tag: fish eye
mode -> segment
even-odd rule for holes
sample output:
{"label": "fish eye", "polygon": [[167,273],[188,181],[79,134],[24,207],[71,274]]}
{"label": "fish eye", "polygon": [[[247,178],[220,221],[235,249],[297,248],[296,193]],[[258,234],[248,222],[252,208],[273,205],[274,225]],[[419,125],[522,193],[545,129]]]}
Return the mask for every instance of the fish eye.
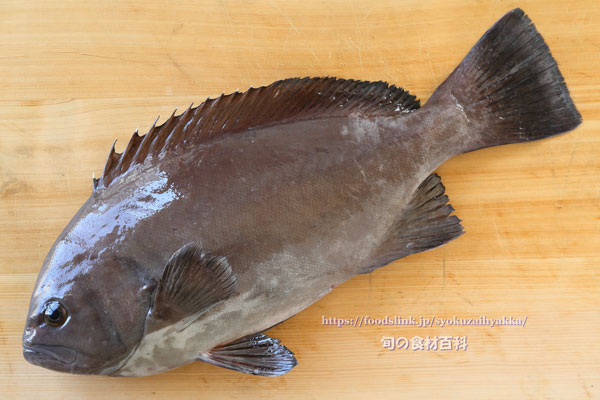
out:
{"label": "fish eye", "polygon": [[57,327],[63,325],[67,318],[68,314],[64,306],[59,302],[55,300],[50,300],[52,301],[47,302],[44,310],[44,322],[49,325]]}

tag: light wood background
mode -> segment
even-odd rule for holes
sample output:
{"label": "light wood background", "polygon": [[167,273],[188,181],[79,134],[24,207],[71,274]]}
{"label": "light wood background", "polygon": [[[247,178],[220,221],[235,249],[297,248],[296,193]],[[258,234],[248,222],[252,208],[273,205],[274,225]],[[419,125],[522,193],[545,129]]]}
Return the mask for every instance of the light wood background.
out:
{"label": "light wood background", "polygon": [[[0,366],[0,399],[270,398],[332,398],[577,399],[600,398],[600,73],[600,9],[597,1],[313,1],[27,1],[0,2]],[[91,193],[93,172],[99,176],[113,139],[118,137],[117,150],[122,150],[134,129],[147,130],[158,114],[164,117],[208,96],[265,84],[284,77],[324,75],[371,80],[383,80],[405,87],[424,101],[487,29],[514,6],[524,8],[544,36],[560,66],[585,123],[574,132],[539,142],[487,149],[457,157],[438,169],[467,234],[442,248],[406,258],[372,274],[354,278],[311,307],[270,332],[295,352],[300,364],[288,375],[274,379],[250,376],[199,363],[151,378],[121,379],[60,374],[29,365],[21,356],[21,336],[31,291],[42,261],[57,235]],[[386,327],[340,328],[322,325],[322,317],[354,317],[360,315],[491,317],[528,317],[525,327],[452,327],[448,328]],[[408,337],[430,335],[468,336],[468,351],[389,351],[382,348],[381,336]]]}

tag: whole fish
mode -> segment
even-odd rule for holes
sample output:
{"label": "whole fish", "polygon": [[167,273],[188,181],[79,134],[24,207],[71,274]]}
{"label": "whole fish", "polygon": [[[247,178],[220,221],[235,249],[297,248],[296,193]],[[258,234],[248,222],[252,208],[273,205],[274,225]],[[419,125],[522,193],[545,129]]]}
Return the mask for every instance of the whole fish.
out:
{"label": "whole fish", "polygon": [[121,155],[112,148],[101,179],[94,179],[92,195],[59,236],[45,260],[32,297],[23,338],[24,357],[31,363],[58,371],[119,376],[148,376],[198,360],[243,372],[268,376],[284,374],[296,365],[295,355],[277,340],[261,333],[317,301],[339,284],[356,275],[370,272],[402,257],[442,245],[462,234],[460,220],[453,214],[439,177],[431,172],[454,155],[490,146],[536,140],[572,130],[582,122],[549,49],[527,16],[518,8],[506,14],[483,36],[423,107],[405,90],[385,83],[327,78],[286,79],[267,86],[208,100],[152,129],[142,137],[135,133]]}

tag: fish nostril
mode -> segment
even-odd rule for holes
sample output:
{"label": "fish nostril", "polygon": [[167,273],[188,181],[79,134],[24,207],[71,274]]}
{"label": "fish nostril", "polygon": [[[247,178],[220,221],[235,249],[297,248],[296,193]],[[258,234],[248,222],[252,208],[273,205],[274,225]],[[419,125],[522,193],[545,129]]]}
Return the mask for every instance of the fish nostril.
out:
{"label": "fish nostril", "polygon": [[29,327],[27,327],[23,335],[23,343],[27,345],[31,345],[33,341],[33,339],[35,335],[35,331],[33,328]]}
{"label": "fish nostril", "polygon": [[29,347],[33,346],[33,342],[32,337],[29,337],[24,335],[22,341],[23,346],[28,347]]}

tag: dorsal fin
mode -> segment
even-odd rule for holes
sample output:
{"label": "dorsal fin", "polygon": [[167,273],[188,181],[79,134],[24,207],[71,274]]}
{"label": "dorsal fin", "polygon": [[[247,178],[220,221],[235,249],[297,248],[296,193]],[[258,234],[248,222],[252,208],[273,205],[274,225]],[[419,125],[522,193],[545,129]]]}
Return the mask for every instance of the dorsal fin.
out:
{"label": "dorsal fin", "polygon": [[328,78],[294,78],[281,80],[259,88],[252,88],[242,93],[236,92],[213,99],[208,99],[195,108],[191,106],[183,113],[177,116],[173,115],[160,126],[155,125],[143,136],[134,133],[123,153],[116,153],[114,143],[109,155],[101,178],[94,181],[94,189],[108,187],[115,179],[124,174],[133,166],[142,163],[148,158],[184,145],[188,146],[204,142],[219,134],[239,132],[251,128],[272,125],[292,120],[347,116],[355,112],[364,116],[389,115],[409,112],[419,107],[419,101],[403,89],[380,81],[374,82]]}

